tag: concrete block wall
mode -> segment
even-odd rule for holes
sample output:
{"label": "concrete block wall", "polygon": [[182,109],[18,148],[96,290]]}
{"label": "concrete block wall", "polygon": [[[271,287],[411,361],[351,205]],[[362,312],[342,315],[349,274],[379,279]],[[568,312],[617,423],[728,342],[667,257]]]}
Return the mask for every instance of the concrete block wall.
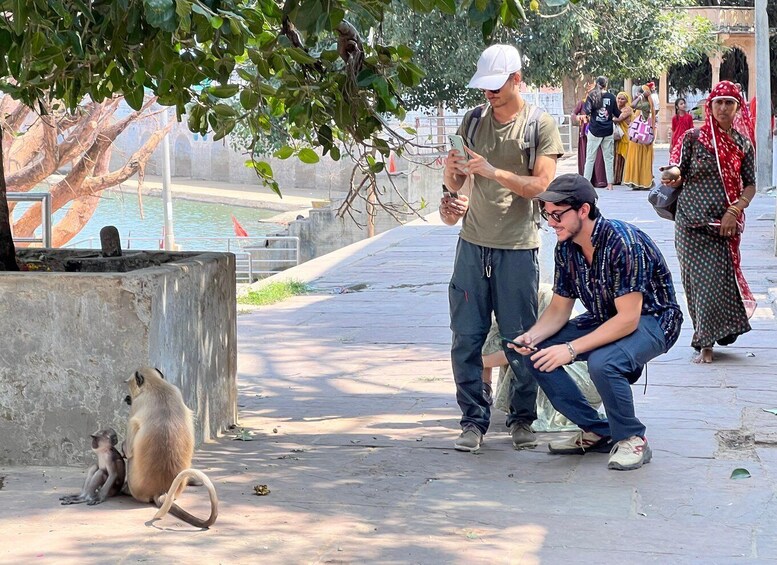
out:
{"label": "concrete block wall", "polygon": [[[0,273],[0,319],[4,320],[5,339],[0,370],[0,464],[81,465],[92,459],[88,436],[99,428],[112,427],[124,438],[130,408],[122,401],[128,392],[125,381],[140,365],[159,367],[169,381],[181,388],[186,405],[194,411],[197,445],[236,422],[236,320],[234,255],[225,253],[175,253],[173,262],[125,273],[76,273],[54,272]],[[74,250],[46,250],[50,253],[68,254]]]}

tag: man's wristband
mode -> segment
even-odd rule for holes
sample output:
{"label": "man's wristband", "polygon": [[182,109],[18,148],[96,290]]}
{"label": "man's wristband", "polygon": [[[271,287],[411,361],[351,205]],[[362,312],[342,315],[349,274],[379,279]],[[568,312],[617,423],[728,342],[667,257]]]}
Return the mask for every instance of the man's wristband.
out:
{"label": "man's wristband", "polygon": [[577,356],[577,354],[574,348],[570,342],[566,342],[566,346],[571,357],[571,359],[570,363],[575,361]]}

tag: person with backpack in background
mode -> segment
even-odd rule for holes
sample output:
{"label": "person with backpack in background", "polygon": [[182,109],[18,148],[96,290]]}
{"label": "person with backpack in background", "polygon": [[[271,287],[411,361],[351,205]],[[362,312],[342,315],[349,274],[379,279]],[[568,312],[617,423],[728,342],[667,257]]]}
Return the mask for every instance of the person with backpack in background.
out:
{"label": "person with backpack in background", "polygon": [[588,127],[586,151],[586,161],[584,173],[585,178],[590,181],[592,177],[597,151],[601,145],[604,160],[607,183],[607,190],[613,190],[614,168],[614,154],[613,117],[619,117],[620,113],[615,96],[606,90],[609,80],[603,76],[599,76],[596,80],[596,87],[587,95],[584,110],[588,118]]}
{"label": "person with backpack in background", "polygon": [[[538,205],[532,200],[545,190],[555,176],[557,158],[563,154],[563,147],[556,122],[551,116],[527,104],[520,95],[521,59],[516,48],[506,45],[493,45],[482,53],[468,87],[482,90],[488,103],[467,113],[458,131],[466,143],[465,156],[456,150],[449,151],[444,170],[444,183],[449,192],[440,203],[441,220],[448,225],[454,225],[463,218],[449,290],[449,300],[452,336],[451,358],[457,398],[462,414],[460,422],[462,431],[454,446],[459,451],[475,451],[479,449],[490,424],[490,407],[483,395],[483,368],[481,352],[491,325],[493,312],[503,335],[511,340],[534,324],[537,314],[539,225],[540,219]],[[536,446],[531,424],[536,418],[537,383],[526,369],[515,376],[507,422],[515,449]]]}

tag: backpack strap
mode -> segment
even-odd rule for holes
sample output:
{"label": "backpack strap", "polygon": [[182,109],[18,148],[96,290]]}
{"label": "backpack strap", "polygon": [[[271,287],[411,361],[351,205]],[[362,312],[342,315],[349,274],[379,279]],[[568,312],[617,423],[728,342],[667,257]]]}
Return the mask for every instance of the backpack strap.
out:
{"label": "backpack strap", "polygon": [[475,108],[474,108],[470,115],[466,131],[465,140],[466,146],[473,150],[474,146],[474,137],[481,119],[485,105],[481,105]]}
{"label": "backpack strap", "polygon": [[522,146],[527,152],[529,173],[532,174],[536,160],[536,152],[539,141],[539,122],[544,110],[537,106],[533,106],[526,124],[524,132],[524,137]]}

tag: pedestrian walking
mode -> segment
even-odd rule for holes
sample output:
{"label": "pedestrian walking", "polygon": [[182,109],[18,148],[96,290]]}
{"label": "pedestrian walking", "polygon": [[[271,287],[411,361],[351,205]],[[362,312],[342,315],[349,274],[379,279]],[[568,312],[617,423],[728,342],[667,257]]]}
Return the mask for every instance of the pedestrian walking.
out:
{"label": "pedestrian walking", "polygon": [[713,88],[707,100],[705,124],[697,130],[689,130],[670,157],[670,163],[678,165],[680,172],[679,179],[666,183],[680,190],[675,217],[675,243],[684,287],[694,331],[691,344],[697,351],[694,361],[698,363],[712,363],[714,345],[729,345],[751,328],[748,320],[755,311],[756,302],[741,269],[740,241],[745,222],[745,210],[755,196],[755,152],[746,132],[737,131],[734,126],[736,114],[743,106],[742,95],[731,81],[722,81]]}
{"label": "pedestrian walking", "polygon": [[[578,173],[582,176],[585,171],[587,148],[587,138],[589,127],[589,119],[585,111],[585,103],[588,95],[595,87],[595,83],[586,84],[584,94],[582,98],[575,107],[570,117],[572,123],[578,127],[577,165]],[[606,188],[607,184],[607,180],[603,154],[600,146],[597,152],[592,173],[591,180],[592,184],[597,188]]]}
{"label": "pedestrian walking", "polygon": [[[653,145],[655,137],[648,143],[639,143],[633,142],[629,143],[622,183],[629,186],[634,190],[649,190],[653,185],[653,165],[654,149]],[[646,121],[655,134],[656,128],[656,113],[652,98],[650,85],[646,84],[641,87],[641,93],[631,102],[634,115],[631,121],[638,120]]]}
{"label": "pedestrian walking", "polygon": [[607,190],[612,190],[614,177],[614,154],[613,119],[621,115],[615,96],[606,90],[608,83],[608,79],[602,75],[596,79],[596,86],[588,95],[585,105],[585,112],[588,117],[588,126],[586,156],[584,176],[590,181],[592,176],[597,150],[601,147],[604,161],[607,184]]}

